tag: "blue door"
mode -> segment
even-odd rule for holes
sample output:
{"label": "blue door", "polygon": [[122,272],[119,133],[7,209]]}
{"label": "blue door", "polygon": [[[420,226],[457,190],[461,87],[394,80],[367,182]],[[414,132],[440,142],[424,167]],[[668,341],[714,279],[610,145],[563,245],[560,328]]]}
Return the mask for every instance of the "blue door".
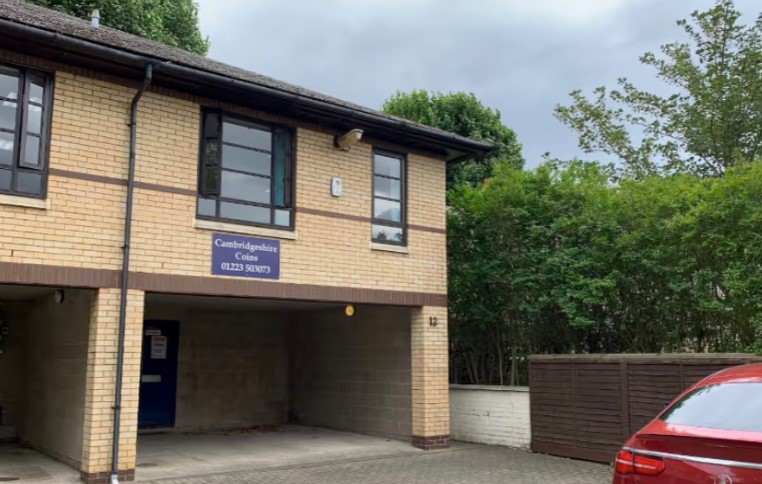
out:
{"label": "blue door", "polygon": [[140,428],[163,427],[173,427],[175,422],[175,414],[178,354],[179,330],[177,321],[144,321],[143,337],[138,423]]}

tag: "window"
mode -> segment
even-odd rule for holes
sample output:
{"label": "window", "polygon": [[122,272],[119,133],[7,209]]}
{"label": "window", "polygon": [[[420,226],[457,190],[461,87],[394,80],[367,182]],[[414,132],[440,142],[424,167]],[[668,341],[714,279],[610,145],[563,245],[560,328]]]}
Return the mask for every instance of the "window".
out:
{"label": "window", "polygon": [[36,71],[0,65],[0,193],[28,196],[41,198],[45,196],[49,126],[52,83],[50,76]]}
{"label": "window", "polygon": [[689,393],[662,414],[659,418],[666,423],[717,429],[757,432],[762,432],[762,383],[749,383],[730,383],[711,385],[699,388]]}
{"label": "window", "polygon": [[198,217],[240,223],[287,228],[293,227],[293,130],[286,127],[270,125],[227,115],[216,111],[205,111],[203,117],[200,163],[199,193],[197,211]]}
{"label": "window", "polygon": [[400,245],[405,245],[406,241],[405,172],[405,156],[384,151],[374,150],[373,169],[374,173],[373,188],[372,241]]}

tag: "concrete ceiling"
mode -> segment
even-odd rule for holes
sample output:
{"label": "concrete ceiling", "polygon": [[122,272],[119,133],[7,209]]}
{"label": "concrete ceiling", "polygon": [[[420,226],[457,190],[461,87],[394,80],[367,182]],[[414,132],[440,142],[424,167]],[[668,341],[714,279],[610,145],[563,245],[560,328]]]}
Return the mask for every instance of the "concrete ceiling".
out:
{"label": "concrete ceiling", "polygon": [[53,287],[37,286],[7,285],[0,284],[0,302],[5,301],[19,301],[36,299],[48,295],[52,295],[57,288]]}

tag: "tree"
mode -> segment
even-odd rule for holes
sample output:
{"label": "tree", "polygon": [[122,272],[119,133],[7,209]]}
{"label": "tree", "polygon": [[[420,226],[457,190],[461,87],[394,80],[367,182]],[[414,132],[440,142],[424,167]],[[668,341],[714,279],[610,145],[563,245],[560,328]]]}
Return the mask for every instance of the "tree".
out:
{"label": "tree", "polygon": [[491,176],[495,162],[501,160],[514,167],[521,168],[524,163],[521,153],[521,147],[513,131],[502,124],[500,111],[486,107],[471,93],[451,93],[447,94],[422,90],[417,90],[406,93],[398,92],[385,101],[382,111],[413,121],[477,140],[491,142],[497,146],[494,153],[451,167],[447,174],[447,187],[451,188],[462,181],[475,185],[480,183]]}
{"label": "tree", "polygon": [[198,5],[192,0],[27,0],[33,3],[61,11],[85,19],[89,20],[94,9],[98,9],[104,25],[203,55],[207,53],[210,41],[202,36],[198,23]]}
{"label": "tree", "polygon": [[536,353],[703,352],[762,351],[762,165],[759,161],[728,168],[723,177],[699,177],[694,175],[648,176],[641,180],[625,179],[612,185],[609,172],[596,163],[574,162],[547,162],[533,170],[518,170],[498,163],[488,183],[475,187],[460,185],[450,192],[448,252],[452,379],[459,382],[494,384],[527,381],[523,355]]}
{"label": "tree", "polygon": [[687,32],[688,41],[671,43],[661,47],[661,56],[648,52],[640,58],[641,63],[653,67],[658,77],[675,90],[670,96],[662,96],[639,89],[625,78],[619,79],[619,89],[609,91],[606,87],[597,87],[591,100],[578,90],[571,93],[571,106],[558,106],[555,111],[556,117],[579,134],[579,147],[588,153],[601,152],[615,157],[625,176],[640,178],[657,173],[691,173],[703,176],[721,176],[729,166],[758,159],[762,154],[762,13],[751,26],[740,25],[740,15],[732,0],[717,0],[716,6],[705,12],[692,12],[690,21],[681,19],[677,24]]}

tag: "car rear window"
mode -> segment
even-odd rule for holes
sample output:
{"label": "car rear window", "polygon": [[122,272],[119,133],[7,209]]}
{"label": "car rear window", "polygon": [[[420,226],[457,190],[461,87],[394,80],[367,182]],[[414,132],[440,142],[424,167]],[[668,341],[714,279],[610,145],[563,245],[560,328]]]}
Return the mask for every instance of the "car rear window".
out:
{"label": "car rear window", "polygon": [[661,415],[660,419],[667,423],[717,429],[762,432],[762,383],[725,383],[701,387],[691,392],[676,402]]}

